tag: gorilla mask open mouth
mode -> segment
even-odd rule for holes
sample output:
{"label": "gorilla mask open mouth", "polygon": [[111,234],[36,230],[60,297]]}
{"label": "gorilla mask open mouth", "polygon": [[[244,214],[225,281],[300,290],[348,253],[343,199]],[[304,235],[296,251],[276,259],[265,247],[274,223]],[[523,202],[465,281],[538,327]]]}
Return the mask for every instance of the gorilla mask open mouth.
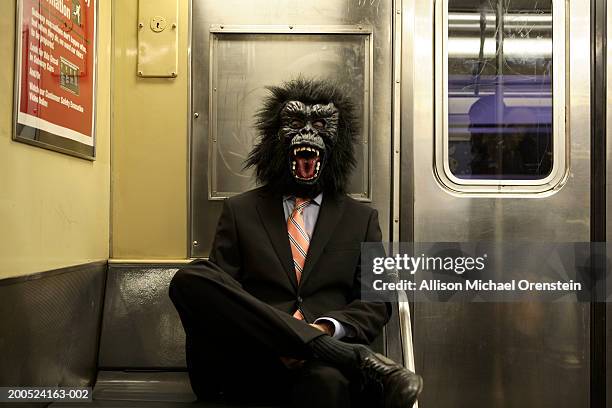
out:
{"label": "gorilla mask open mouth", "polygon": [[291,147],[290,157],[291,161],[291,172],[293,177],[300,182],[314,182],[319,176],[322,166],[323,152],[317,147],[306,145],[295,145]]}
{"label": "gorilla mask open mouth", "polygon": [[281,124],[278,134],[280,140],[287,145],[287,150],[290,173],[295,183],[309,186],[317,184],[321,175],[324,171],[326,156],[331,153],[337,136],[338,110],[332,103],[322,104],[309,104],[299,101],[288,101],[280,112]]}

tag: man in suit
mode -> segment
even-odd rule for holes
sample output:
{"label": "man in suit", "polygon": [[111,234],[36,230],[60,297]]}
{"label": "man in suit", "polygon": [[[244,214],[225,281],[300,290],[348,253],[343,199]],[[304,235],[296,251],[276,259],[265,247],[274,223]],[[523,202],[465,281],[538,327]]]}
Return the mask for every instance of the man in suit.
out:
{"label": "man in suit", "polygon": [[349,172],[354,166],[353,142],[357,131],[351,101],[331,82],[300,78],[270,89],[271,93],[257,117],[260,139],[247,160],[247,165],[255,168],[258,179],[263,186],[225,201],[209,260],[198,261],[177,273],[171,283],[170,295],[181,317],[187,336],[187,360],[192,387],[200,399],[222,397],[233,400],[288,403],[292,407],[342,407],[379,405],[389,408],[411,407],[422,387],[420,377],[367,347],[381,332],[391,313],[390,304],[383,302],[367,302],[360,299],[362,280],[360,252],[362,242],[381,242],[381,234],[376,211],[344,194]]}

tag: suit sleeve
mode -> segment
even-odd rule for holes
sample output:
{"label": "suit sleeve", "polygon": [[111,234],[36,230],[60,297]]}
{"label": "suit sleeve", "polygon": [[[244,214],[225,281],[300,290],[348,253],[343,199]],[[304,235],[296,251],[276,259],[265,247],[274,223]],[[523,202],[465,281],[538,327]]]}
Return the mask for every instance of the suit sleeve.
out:
{"label": "suit sleeve", "polygon": [[[353,287],[353,299],[345,308],[325,313],[323,315],[337,320],[344,325],[349,327],[349,329],[353,335],[345,339],[352,342],[365,343],[370,344],[381,332],[383,327],[388,321],[391,315],[391,304],[383,302],[367,302],[361,300],[362,271],[361,268],[361,255],[360,261],[355,272],[355,279]],[[382,236],[378,220],[378,213],[374,209],[370,215],[365,242],[381,242]]]}
{"label": "suit sleeve", "polygon": [[229,199],[224,201],[222,213],[219,219],[214,239],[209,258],[210,262],[216,265],[235,279],[240,280],[242,267],[240,247],[234,212]]}

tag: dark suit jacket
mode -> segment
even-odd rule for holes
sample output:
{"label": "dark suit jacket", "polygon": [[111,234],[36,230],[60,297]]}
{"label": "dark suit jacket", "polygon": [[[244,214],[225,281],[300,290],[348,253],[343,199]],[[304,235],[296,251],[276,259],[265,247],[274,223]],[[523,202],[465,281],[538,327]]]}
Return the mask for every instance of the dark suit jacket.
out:
{"label": "dark suit jacket", "polygon": [[372,342],[389,319],[391,311],[390,305],[386,303],[363,302],[359,299],[361,290],[360,255],[362,242],[381,242],[381,234],[377,215],[377,211],[345,195],[324,194],[322,204],[310,244],[301,281],[298,286],[293,265],[281,195],[270,191],[265,186],[225,200],[210,256],[210,260],[241,283],[244,289],[259,299],[287,313],[293,313],[298,306],[309,323],[320,317],[330,317],[353,329],[354,336],[349,341],[368,343]]}

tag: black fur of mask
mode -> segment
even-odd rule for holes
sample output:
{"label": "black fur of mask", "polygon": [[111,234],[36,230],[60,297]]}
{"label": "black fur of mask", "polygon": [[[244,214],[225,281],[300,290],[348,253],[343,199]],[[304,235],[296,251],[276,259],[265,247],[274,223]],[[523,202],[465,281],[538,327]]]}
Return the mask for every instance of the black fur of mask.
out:
{"label": "black fur of mask", "polygon": [[299,78],[278,86],[268,87],[270,94],[265,100],[262,108],[257,114],[256,128],[259,134],[259,142],[250,153],[245,163],[245,168],[254,167],[258,182],[266,185],[283,194],[313,198],[321,192],[329,194],[342,193],[346,191],[349,176],[356,163],[354,155],[354,142],[359,131],[352,101],[331,81]]}

